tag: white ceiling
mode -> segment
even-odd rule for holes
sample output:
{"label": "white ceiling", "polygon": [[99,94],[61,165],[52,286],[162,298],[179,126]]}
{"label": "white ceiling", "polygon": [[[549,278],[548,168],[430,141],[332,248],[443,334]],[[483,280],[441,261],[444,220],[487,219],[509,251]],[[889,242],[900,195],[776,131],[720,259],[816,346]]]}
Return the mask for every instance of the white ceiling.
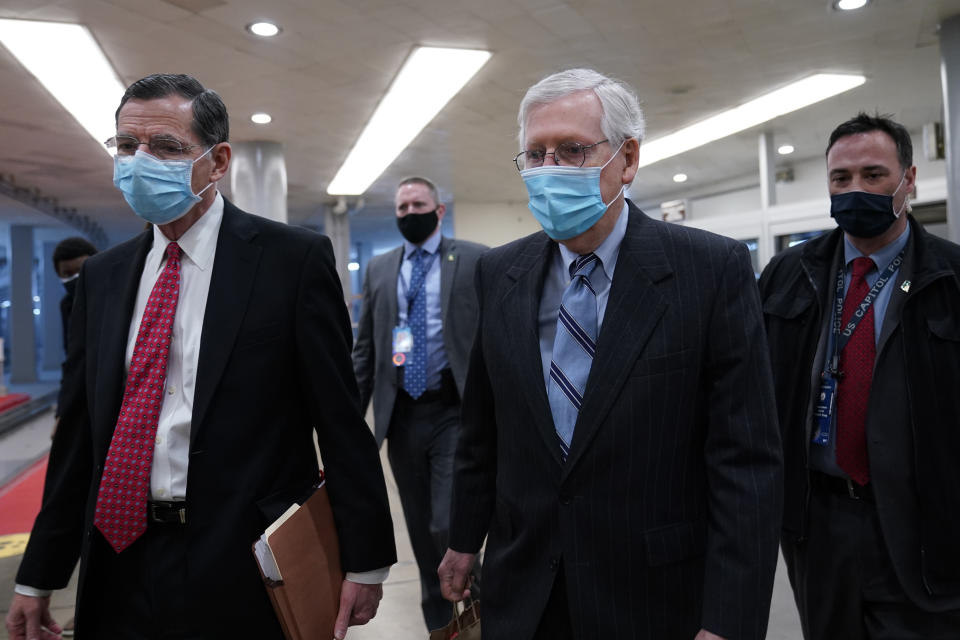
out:
{"label": "white ceiling", "polygon": [[[473,202],[525,201],[525,193],[511,160],[516,151],[516,109],[526,88],[548,73],[572,66],[589,66],[632,84],[645,106],[650,139],[817,71],[863,73],[869,80],[862,87],[767,124],[779,141],[795,145],[794,161],[820,156],[831,128],[860,110],[892,113],[915,133],[927,122],[942,119],[937,23],[960,12],[960,0],[876,0],[859,12],[836,12],[823,0],[405,0],[0,0],[0,17],[77,22],[89,26],[125,84],[154,72],[188,72],[222,95],[232,116],[231,140],[276,140],[285,144],[291,222],[311,220],[329,199],[324,191],[411,48],[420,44],[491,49],[493,58],[366,193],[368,209],[389,204],[397,179],[414,173],[434,178],[449,199]],[[17,61],[0,45],[0,173],[99,220],[108,228],[140,228],[112,186],[112,163],[106,154]],[[757,172],[757,128],[642,169],[633,191],[647,199],[678,194],[672,175],[681,170],[691,177],[682,190]],[[284,31],[271,40],[251,36],[243,27],[262,18],[278,23]],[[274,116],[270,125],[253,125],[248,116],[262,110]]]}

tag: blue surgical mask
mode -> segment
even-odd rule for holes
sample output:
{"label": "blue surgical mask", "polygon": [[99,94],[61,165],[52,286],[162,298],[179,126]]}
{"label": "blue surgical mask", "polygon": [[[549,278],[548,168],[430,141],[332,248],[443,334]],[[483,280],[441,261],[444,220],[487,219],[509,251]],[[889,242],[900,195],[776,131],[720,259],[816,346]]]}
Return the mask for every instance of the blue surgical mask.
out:
{"label": "blue surgical mask", "polygon": [[555,240],[565,240],[578,236],[592,227],[604,214],[609,206],[623,191],[623,187],[611,201],[605,203],[601,194],[600,179],[602,171],[622,149],[622,142],[616,153],[601,167],[583,167],[543,166],[520,171],[529,195],[528,207],[549,237]]}
{"label": "blue surgical mask", "polygon": [[893,201],[905,178],[905,172],[892,196],[862,191],[852,191],[831,195],[831,216],[835,219],[842,230],[851,236],[859,238],[872,238],[881,235],[888,230],[900,216],[906,207],[907,198],[899,211],[895,211]]}
{"label": "blue surgical mask", "polygon": [[114,184],[122,193],[128,204],[139,217],[152,224],[165,225],[182,217],[201,199],[200,195],[210,187],[212,183],[195,195],[192,191],[192,171],[194,162],[210,152],[212,146],[195,160],[161,160],[150,154],[138,149],[134,156],[114,156]]}

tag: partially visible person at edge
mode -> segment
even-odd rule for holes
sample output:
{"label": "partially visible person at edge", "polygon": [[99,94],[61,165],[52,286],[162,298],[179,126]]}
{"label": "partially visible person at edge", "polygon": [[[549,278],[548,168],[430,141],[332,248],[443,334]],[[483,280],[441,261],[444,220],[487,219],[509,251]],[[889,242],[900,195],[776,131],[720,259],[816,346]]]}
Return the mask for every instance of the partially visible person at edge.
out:
{"label": "partially visible person at edge", "polygon": [[839,125],[830,135],[826,153],[828,188],[836,229],[775,256],[759,278],[785,450],[785,502],[782,548],[806,640],[960,639],[960,318],[960,246],[930,235],[909,213],[908,197],[917,183],[910,136],[903,126],[887,117],[861,114]]}

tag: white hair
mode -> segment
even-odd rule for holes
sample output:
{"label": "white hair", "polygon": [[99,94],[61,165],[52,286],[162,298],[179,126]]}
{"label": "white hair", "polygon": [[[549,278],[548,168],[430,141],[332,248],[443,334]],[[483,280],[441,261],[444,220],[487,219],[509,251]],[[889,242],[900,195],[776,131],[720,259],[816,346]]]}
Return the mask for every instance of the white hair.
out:
{"label": "white hair", "polygon": [[600,101],[603,113],[601,127],[606,137],[614,148],[631,137],[642,143],[645,128],[645,120],[636,95],[624,82],[608,77],[593,70],[580,68],[561,71],[548,76],[529,88],[520,105],[518,117],[520,150],[524,150],[525,129],[526,121],[532,107],[551,103],[579,91],[592,90]]}

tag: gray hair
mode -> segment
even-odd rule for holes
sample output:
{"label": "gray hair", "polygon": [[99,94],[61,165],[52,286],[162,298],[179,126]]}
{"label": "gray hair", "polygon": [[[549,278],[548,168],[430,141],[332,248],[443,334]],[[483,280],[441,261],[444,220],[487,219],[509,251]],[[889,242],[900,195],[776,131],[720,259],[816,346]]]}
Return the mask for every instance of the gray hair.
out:
{"label": "gray hair", "polygon": [[601,128],[613,147],[620,145],[626,139],[637,138],[638,142],[642,142],[645,128],[645,120],[636,95],[624,82],[608,77],[593,70],[580,68],[558,72],[544,78],[529,88],[521,103],[518,116],[520,150],[523,150],[526,120],[532,107],[551,103],[579,91],[592,90],[601,103],[603,113]]}

